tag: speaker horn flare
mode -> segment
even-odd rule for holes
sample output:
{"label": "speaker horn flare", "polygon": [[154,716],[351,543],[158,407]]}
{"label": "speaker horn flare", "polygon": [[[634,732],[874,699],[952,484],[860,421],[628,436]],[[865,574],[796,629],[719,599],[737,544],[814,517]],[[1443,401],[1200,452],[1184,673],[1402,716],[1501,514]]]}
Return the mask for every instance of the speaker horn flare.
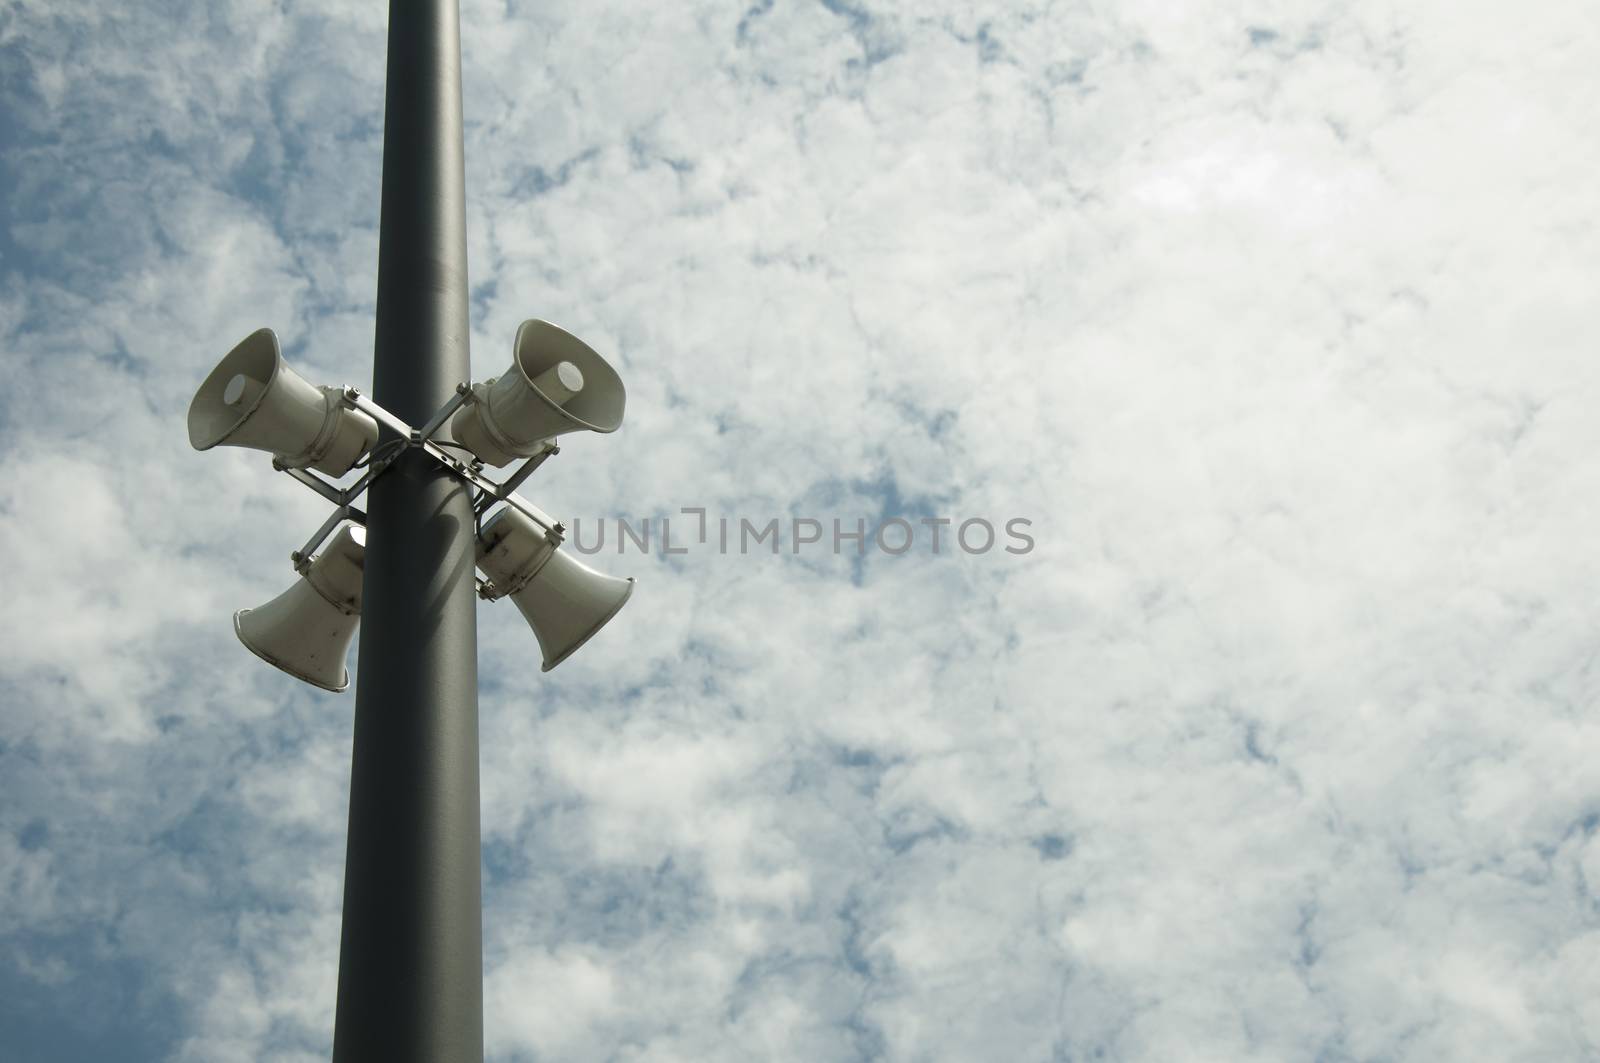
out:
{"label": "speaker horn flare", "polygon": [[500,510],[483,525],[477,548],[477,564],[490,580],[510,597],[534,631],[543,655],[542,671],[548,671],[562,663],[612,619],[632,595],[634,580],[606,576],[556,548],[539,525],[518,509],[508,506]]}
{"label": "speaker horn flare", "polygon": [[365,532],[360,525],[346,525],[334,536],[326,550],[309,564],[299,580],[282,594],[260,607],[238,611],[233,619],[236,633],[245,646],[264,660],[295,677],[329,691],[340,692],[350,685],[345,660],[360,620]]}
{"label": "speaker horn flare", "polygon": [[473,400],[454,415],[451,425],[452,436],[488,464],[498,467],[539,452],[548,438],[580,430],[608,433],[615,431],[623,419],[626,397],[622,381],[614,369],[592,348],[558,326],[542,320],[526,320],[518,327],[512,365],[500,375],[473,387]]}
{"label": "speaker horn flare", "polygon": [[277,336],[266,327],[245,338],[226,355],[197,390],[186,417],[191,445],[201,451],[220,445],[237,446],[271,452],[285,467],[314,469],[334,477],[342,476],[377,442],[378,426],[369,415],[343,405],[339,389],[314,386],[292,370],[283,360]]}

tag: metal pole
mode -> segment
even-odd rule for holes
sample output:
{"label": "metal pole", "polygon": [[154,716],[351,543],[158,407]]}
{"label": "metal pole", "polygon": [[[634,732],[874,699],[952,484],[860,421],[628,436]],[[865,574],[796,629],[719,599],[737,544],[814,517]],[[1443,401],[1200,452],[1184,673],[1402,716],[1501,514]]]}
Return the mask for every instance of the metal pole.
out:
{"label": "metal pole", "polygon": [[[335,1062],[482,1060],[482,955],[473,514],[467,487],[414,447],[370,487],[334,1053]],[[456,0],[390,0],[374,380],[374,399],[408,423],[423,425],[470,375],[458,7]]]}

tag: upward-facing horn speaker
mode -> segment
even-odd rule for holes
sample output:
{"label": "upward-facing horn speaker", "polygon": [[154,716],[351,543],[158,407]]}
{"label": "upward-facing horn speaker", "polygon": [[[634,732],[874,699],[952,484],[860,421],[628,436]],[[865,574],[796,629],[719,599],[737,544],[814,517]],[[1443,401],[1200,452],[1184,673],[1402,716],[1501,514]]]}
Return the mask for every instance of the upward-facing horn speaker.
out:
{"label": "upward-facing horn speaker", "polygon": [[510,505],[498,511],[483,526],[477,546],[477,564],[498,588],[510,596],[533,630],[543,653],[543,672],[556,667],[602,628],[625,604],[632,592],[634,580],[606,576],[556,548],[533,519]]}
{"label": "upward-facing horn speaker", "polygon": [[245,338],[226,355],[196,392],[188,413],[188,429],[191,446],[201,451],[221,444],[263,450],[274,454],[283,465],[296,468],[308,467],[335,477],[342,475],[377,442],[378,426],[369,415],[342,404],[339,389],[313,386],[287,366],[282,357],[277,336],[266,327]]}
{"label": "upward-facing horn speaker", "polygon": [[333,692],[344,691],[350,682],[344,662],[360,619],[364,554],[365,529],[358,525],[346,525],[334,536],[326,550],[307,566],[301,578],[289,589],[260,608],[241,610],[233,617],[236,633],[245,646],[265,661],[304,681]]}
{"label": "upward-facing horn speaker", "polygon": [[596,351],[560,327],[542,320],[526,320],[516,332],[513,364],[499,376],[474,386],[473,400],[454,415],[451,426],[453,437],[488,464],[498,467],[539,452],[545,440],[579,429],[609,434],[622,423],[626,393],[619,375]]}

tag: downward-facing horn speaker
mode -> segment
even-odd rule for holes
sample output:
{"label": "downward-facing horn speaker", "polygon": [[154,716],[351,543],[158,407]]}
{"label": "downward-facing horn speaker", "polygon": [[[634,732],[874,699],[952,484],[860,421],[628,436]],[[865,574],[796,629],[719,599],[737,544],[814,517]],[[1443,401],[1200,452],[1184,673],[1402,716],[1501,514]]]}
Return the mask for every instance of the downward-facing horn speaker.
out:
{"label": "downward-facing horn speaker", "polygon": [[306,682],[334,692],[344,691],[350,682],[344,662],[360,619],[365,529],[357,525],[346,525],[335,535],[325,551],[311,562],[295,585],[260,608],[241,610],[234,617],[235,632],[247,648],[269,663]]}
{"label": "downward-facing horn speaker", "polygon": [[512,507],[505,507],[484,523],[477,547],[477,565],[500,590],[509,595],[532,628],[543,653],[542,670],[549,671],[571,655],[618,613],[632,593],[634,580],[606,576],[556,548],[532,518]]}
{"label": "downward-facing horn speaker", "polygon": [[284,363],[275,332],[264,327],[249,335],[226,355],[197,391],[188,412],[188,433],[193,448],[204,451],[220,444],[269,451],[286,467],[308,467],[335,477],[342,475],[377,442],[378,426],[369,415],[342,405],[339,389],[313,386]]}

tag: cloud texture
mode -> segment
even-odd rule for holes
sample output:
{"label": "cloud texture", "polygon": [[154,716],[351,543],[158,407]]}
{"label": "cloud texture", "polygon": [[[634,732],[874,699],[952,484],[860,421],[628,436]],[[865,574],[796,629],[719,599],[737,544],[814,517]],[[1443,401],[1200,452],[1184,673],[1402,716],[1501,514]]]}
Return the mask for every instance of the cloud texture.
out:
{"label": "cloud texture", "polygon": [[[1597,406],[1600,17],[1585,3],[905,4],[486,4],[463,8],[474,376],[498,373],[522,318],[556,320],[614,359],[630,391],[621,432],[573,441],[523,491],[566,518],[718,517],[1032,520],[1030,554],[910,551],[599,554],[590,563],[641,582],[620,618],[560,670],[541,676],[530,632],[505,604],[481,612],[486,1036],[494,1060],[1567,1060],[1600,1058],[1600,727]],[[230,634],[228,615],[277,594],[324,505],[248,451],[190,452],[182,417],[193,388],[234,341],[269,324],[308,379],[369,384],[383,114],[383,4],[12,2],[0,7],[0,344],[11,384],[0,397],[0,537],[8,570],[0,642],[0,1040],[15,1059],[302,1060],[328,1056],[337,961],[351,706],[258,664]]]}

